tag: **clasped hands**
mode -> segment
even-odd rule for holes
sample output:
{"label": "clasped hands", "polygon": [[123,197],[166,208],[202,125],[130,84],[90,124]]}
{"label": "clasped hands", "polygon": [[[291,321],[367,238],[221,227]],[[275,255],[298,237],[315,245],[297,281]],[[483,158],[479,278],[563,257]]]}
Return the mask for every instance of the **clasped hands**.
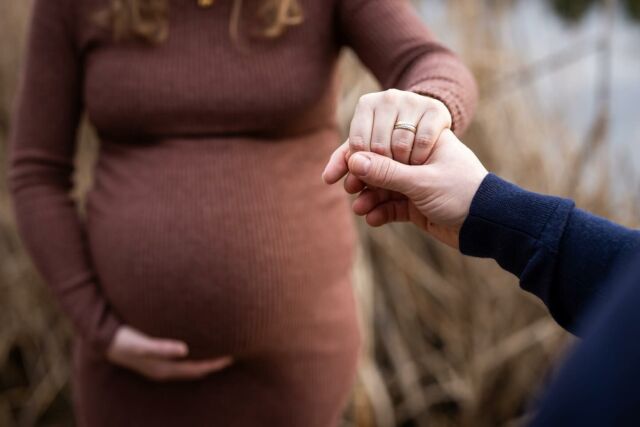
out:
{"label": "clasped hands", "polygon": [[[457,248],[460,229],[468,214],[471,202],[487,171],[473,153],[457,139],[451,130],[452,118],[446,106],[440,101],[410,92],[390,90],[363,96],[358,104],[352,121],[348,140],[333,153],[324,171],[323,178],[329,184],[334,184],[345,176],[344,185],[347,192],[358,195],[353,204],[353,211],[358,215],[366,216],[367,223],[377,227],[391,222],[410,221],[442,242]],[[187,360],[188,349],[186,343],[177,340],[151,337],[128,326],[122,326],[117,332],[107,352],[107,359],[113,363],[136,372],[154,381],[194,380],[224,369],[235,362],[230,356],[203,360]]]}
{"label": "clasped hands", "polygon": [[[451,131],[451,116],[444,103],[428,97],[408,92],[391,90],[363,96],[358,104],[351,125],[348,140],[333,153],[323,173],[323,178],[327,184],[334,184],[345,176],[344,187],[349,194],[359,194],[353,203],[354,214],[365,216],[368,224],[375,227],[394,222],[411,222],[440,241],[454,248],[459,248],[459,233],[468,214],[474,195],[488,172],[472,151],[465,146]],[[407,130],[405,123],[413,125],[416,129]]]}

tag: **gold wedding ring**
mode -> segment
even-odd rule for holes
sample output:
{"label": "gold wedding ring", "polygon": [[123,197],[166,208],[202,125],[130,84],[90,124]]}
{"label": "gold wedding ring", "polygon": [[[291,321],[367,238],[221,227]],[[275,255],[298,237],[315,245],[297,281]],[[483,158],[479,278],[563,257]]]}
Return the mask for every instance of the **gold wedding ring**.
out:
{"label": "gold wedding ring", "polygon": [[409,131],[416,135],[417,132],[417,128],[413,124],[406,122],[402,122],[400,121],[395,124],[394,129],[395,130],[400,129]]}

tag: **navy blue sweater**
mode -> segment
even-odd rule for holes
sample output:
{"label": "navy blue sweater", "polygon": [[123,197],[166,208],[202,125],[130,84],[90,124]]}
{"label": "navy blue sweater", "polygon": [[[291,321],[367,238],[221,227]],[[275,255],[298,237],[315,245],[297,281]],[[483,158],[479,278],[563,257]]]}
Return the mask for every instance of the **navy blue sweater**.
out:
{"label": "navy blue sweater", "polygon": [[484,180],[473,200],[469,216],[461,229],[460,248],[464,254],[495,259],[501,267],[517,276],[523,288],[539,297],[559,324],[583,338],[568,358],[543,399],[533,426],[640,426],[640,232],[620,226],[576,208],[571,200],[531,193],[490,174]]}

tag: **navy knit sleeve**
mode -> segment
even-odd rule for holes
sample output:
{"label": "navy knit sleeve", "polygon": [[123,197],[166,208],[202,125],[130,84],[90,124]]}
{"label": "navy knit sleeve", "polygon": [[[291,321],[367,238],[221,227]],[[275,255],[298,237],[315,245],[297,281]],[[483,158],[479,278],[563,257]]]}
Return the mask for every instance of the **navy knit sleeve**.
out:
{"label": "navy knit sleeve", "polygon": [[590,309],[581,327],[584,332],[583,338],[570,353],[537,406],[538,412],[530,426],[535,427],[572,426],[589,427],[618,426],[640,426],[640,395],[637,391],[640,377],[640,342],[637,338],[638,333],[640,298],[640,258],[632,258],[626,263],[618,265],[605,286],[616,290],[610,296]]}
{"label": "navy knit sleeve", "polygon": [[565,328],[575,333],[575,327],[588,306],[601,298],[608,288],[606,280],[618,262],[640,251],[640,232],[628,229],[575,208],[571,200],[528,192],[490,173],[483,182],[473,200],[468,218],[463,225],[460,236],[460,250],[467,255],[496,259],[501,267],[517,276],[523,289],[536,295],[546,304],[555,320]]}

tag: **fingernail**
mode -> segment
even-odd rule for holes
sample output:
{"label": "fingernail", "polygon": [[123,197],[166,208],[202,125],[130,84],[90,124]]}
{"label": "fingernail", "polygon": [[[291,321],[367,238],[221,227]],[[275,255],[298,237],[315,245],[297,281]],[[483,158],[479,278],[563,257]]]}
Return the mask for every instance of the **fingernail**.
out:
{"label": "fingernail", "polygon": [[371,167],[371,160],[367,156],[359,154],[354,154],[351,159],[351,172],[357,174],[355,175],[364,176],[368,174]]}

